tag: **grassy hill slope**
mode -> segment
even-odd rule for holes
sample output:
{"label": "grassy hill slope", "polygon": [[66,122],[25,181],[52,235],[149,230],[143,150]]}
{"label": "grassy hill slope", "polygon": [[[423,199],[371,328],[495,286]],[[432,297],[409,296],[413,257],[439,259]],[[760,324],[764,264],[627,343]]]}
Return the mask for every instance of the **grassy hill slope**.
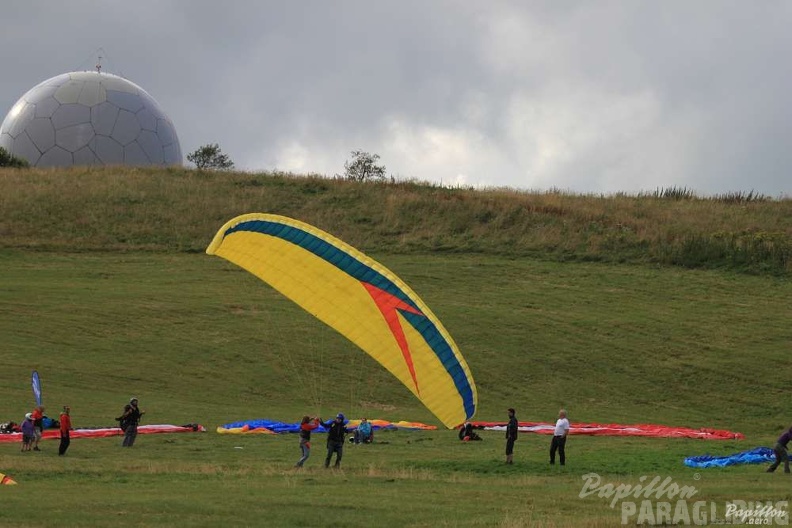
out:
{"label": "grassy hill slope", "polygon": [[[779,371],[792,338],[789,303],[792,288],[788,281],[725,274],[610,266],[596,263],[563,264],[468,255],[412,256],[376,255],[409,282],[444,322],[466,356],[479,387],[480,419],[499,420],[506,406],[520,407],[523,420],[550,420],[559,406],[570,406],[579,421],[629,421],[764,431],[768,419],[784,416],[786,379]],[[47,391],[55,401],[75,399],[108,419],[125,393],[144,394],[153,406],[179,410],[175,422],[207,421],[213,425],[263,415],[286,420],[301,415],[304,408],[330,416],[336,409],[388,418],[436,422],[404,388],[363,353],[252,276],[215,257],[198,254],[60,254],[3,252],[4,281],[0,332],[4,337],[4,383],[0,388],[0,416],[18,416],[20,390],[27,401],[29,370],[37,367],[47,382]]]}
{"label": "grassy hill slope", "polygon": [[681,190],[658,191],[651,196],[582,196],[556,192],[530,193],[506,190],[451,189],[414,183],[360,183],[316,177],[297,177],[281,174],[211,173],[174,169],[74,169],[66,171],[0,170],[0,246],[76,251],[97,250],[202,251],[217,227],[233,216],[248,212],[266,212],[295,217],[320,227],[363,250],[393,253],[437,252],[480,253],[548,259],[667,264],[781,274],[792,272],[792,200],[753,199],[751,194],[737,193],[716,199],[698,199]]}

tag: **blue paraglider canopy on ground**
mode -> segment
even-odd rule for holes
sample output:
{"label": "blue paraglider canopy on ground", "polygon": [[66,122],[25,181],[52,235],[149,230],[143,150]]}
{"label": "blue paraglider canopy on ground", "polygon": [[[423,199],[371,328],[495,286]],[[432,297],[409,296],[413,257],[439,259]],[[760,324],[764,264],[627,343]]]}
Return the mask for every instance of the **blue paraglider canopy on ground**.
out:
{"label": "blue paraglider canopy on ground", "polygon": [[[267,419],[254,419],[235,422],[223,425],[218,427],[218,432],[226,433],[253,432],[267,432],[271,434],[296,433],[300,431],[300,422],[290,423]],[[436,427],[417,422],[408,422],[404,421],[394,422],[376,419],[370,419],[369,422],[373,430],[427,430],[436,429]],[[362,420],[346,420],[345,418],[344,422],[348,430],[355,430]],[[321,424],[314,432],[321,433],[326,433],[327,429]]]}
{"label": "blue paraglider canopy on ground", "polygon": [[758,447],[751,450],[741,452],[726,456],[718,456],[704,455],[685,458],[684,463],[686,466],[698,468],[721,467],[742,464],[757,464],[775,461],[775,455],[773,449],[766,447]]}
{"label": "blue paraglider canopy on ground", "polygon": [[[289,423],[266,419],[255,419],[236,422],[223,425],[222,428],[229,429],[241,428],[247,426],[251,429],[265,428],[271,431],[279,434],[284,433],[299,433],[300,429],[300,423]],[[321,433],[325,433],[328,431],[321,425],[313,432]]]}

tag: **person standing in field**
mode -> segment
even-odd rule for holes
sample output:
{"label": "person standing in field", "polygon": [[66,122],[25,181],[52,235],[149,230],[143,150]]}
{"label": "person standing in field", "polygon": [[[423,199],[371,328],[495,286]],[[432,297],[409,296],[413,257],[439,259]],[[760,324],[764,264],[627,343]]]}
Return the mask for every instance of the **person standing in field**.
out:
{"label": "person standing in field", "polygon": [[339,413],[333,421],[321,424],[328,430],[327,445],[327,454],[324,466],[328,468],[334,452],[336,455],[335,468],[339,468],[343,453],[343,449],[345,440],[345,436],[348,432],[344,422],[345,418],[343,414]]}
{"label": "person standing in field", "polygon": [[306,415],[301,421],[299,434],[300,440],[299,445],[301,450],[302,456],[294,467],[301,468],[310,456],[310,444],[311,432],[317,428],[320,424],[320,420],[315,417],[312,418]]}
{"label": "person standing in field", "polygon": [[790,468],[789,457],[787,447],[792,437],[792,427],[791,427],[783,433],[778,439],[774,449],[776,460],[767,470],[767,472],[774,472],[777,467],[784,461],[784,473],[790,473]]}
{"label": "person standing in field", "polygon": [[506,464],[513,465],[513,457],[514,443],[516,442],[518,433],[518,422],[516,417],[514,408],[509,408],[508,411],[509,421],[506,428],[506,448],[505,452],[506,456]]}
{"label": "person standing in field", "polygon": [[21,427],[22,435],[22,452],[30,451],[35,438],[34,421],[33,423],[32,413],[27,413],[25,416],[25,420],[23,421]]}
{"label": "person standing in field", "polygon": [[42,437],[43,433],[43,426],[44,410],[45,410],[43,406],[36,406],[32,413],[32,417],[34,428],[34,444],[33,451],[40,451],[39,447],[39,443]]}
{"label": "person standing in field", "polygon": [[123,414],[116,419],[124,433],[124,438],[122,443],[122,447],[132,447],[136,439],[139,422],[145,411],[140,410],[138,406],[138,399],[134,397],[130,399],[129,404],[125,405]]}
{"label": "person standing in field", "polygon": [[559,417],[556,423],[550,449],[550,464],[555,465],[555,456],[557,450],[561,467],[565,465],[565,445],[570,426],[569,422],[566,416],[566,411],[562,408],[559,412]]}
{"label": "person standing in field", "polygon": [[72,428],[70,414],[70,406],[64,406],[62,412],[59,417],[60,437],[59,456],[64,456],[69,447],[70,443],[70,431]]}

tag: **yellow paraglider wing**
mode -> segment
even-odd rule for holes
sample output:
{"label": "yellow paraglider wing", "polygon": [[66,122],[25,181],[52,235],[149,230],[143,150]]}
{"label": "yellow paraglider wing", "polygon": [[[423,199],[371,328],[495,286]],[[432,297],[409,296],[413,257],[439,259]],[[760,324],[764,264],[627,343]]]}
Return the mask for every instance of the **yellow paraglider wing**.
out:
{"label": "yellow paraglider wing", "polygon": [[380,363],[407,387],[447,427],[452,428],[471,418],[475,413],[477,398],[474,382],[466,363],[450,335],[424,302],[400,279],[384,266],[344,242],[317,228],[296,220],[276,215],[253,213],[234,218],[220,229],[207,249],[207,254],[220,256],[252,273],[354,343]]}

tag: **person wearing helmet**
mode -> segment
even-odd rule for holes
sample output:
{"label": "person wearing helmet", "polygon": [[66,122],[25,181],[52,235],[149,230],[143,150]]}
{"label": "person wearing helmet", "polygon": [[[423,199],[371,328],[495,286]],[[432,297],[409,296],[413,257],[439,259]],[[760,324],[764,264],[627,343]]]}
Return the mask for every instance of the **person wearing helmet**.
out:
{"label": "person wearing helmet", "polygon": [[342,413],[338,413],[336,417],[333,421],[326,422],[322,421],[322,425],[328,430],[327,445],[327,454],[325,462],[325,468],[329,467],[333,454],[336,454],[335,468],[339,468],[343,453],[343,448],[346,435],[348,431],[345,425],[345,417]]}
{"label": "person wearing helmet", "polygon": [[119,423],[120,427],[124,433],[124,438],[122,443],[122,447],[132,447],[136,439],[139,422],[145,411],[139,409],[138,404],[138,399],[134,397],[130,399],[129,404],[125,405],[123,414],[116,419]]}

